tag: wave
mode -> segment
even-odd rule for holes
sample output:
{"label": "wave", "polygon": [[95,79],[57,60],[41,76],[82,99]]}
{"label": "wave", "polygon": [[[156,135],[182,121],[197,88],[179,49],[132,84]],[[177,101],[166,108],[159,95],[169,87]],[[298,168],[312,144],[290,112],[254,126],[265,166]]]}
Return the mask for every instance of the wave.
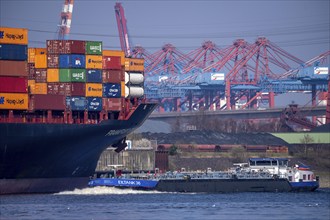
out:
{"label": "wave", "polygon": [[81,189],[75,189],[72,191],[65,191],[57,193],[54,194],[57,195],[109,195],[114,195],[119,194],[117,195],[130,194],[156,194],[165,193],[153,190],[152,191],[138,190],[128,188],[122,189],[111,187],[102,186],[98,186],[98,187],[85,188]]}

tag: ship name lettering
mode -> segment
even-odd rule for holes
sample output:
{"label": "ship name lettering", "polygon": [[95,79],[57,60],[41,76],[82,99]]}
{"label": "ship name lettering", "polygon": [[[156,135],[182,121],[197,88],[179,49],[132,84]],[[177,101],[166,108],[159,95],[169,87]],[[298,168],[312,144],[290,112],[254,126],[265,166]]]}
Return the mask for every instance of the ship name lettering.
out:
{"label": "ship name lettering", "polygon": [[128,132],[132,129],[123,129],[119,130],[111,130],[104,136],[112,136],[125,134],[130,133]]}
{"label": "ship name lettering", "polygon": [[134,185],[141,185],[141,182],[140,181],[126,180],[118,180],[118,184]]}

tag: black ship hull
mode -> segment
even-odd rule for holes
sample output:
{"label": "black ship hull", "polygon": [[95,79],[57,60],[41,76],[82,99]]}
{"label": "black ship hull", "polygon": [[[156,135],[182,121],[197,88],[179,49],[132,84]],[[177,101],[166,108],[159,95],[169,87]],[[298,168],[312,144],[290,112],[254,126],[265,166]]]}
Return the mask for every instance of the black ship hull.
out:
{"label": "black ship hull", "polygon": [[159,181],[155,189],[158,191],[167,192],[176,192],[199,193],[221,193],[244,192],[288,192],[292,191],[292,187],[287,179],[193,179],[189,180],[159,180]]}
{"label": "black ship hull", "polygon": [[98,124],[60,124],[4,123],[0,124],[0,194],[15,193],[28,193],[55,192],[85,187],[89,178],[95,171],[100,154],[109,146],[115,144],[121,140],[128,134],[141,125],[154,109],[156,104],[140,104],[128,120],[105,120]]}

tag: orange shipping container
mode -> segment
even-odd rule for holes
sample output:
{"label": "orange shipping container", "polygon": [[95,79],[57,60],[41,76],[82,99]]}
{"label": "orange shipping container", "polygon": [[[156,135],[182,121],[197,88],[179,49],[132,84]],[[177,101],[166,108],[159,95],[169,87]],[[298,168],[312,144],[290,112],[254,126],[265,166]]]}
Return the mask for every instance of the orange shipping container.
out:
{"label": "orange shipping container", "polygon": [[86,83],[86,97],[102,97],[103,92],[102,89],[102,84],[96,83]]}
{"label": "orange shipping container", "polygon": [[32,94],[47,94],[47,83],[35,83],[35,80],[28,80],[29,93]]}
{"label": "orange shipping container", "polygon": [[126,86],[124,81],[122,81],[121,84],[121,97],[125,97],[125,88]]}
{"label": "orange shipping container", "polygon": [[16,28],[0,27],[0,32],[2,36],[1,38],[0,36],[0,43],[3,44],[16,44],[27,45],[28,43],[28,29]]}
{"label": "orange shipping container", "polygon": [[0,93],[0,109],[11,109],[24,110],[28,109],[28,94],[14,93]]}
{"label": "orange shipping container", "polygon": [[125,58],[125,69],[126,71],[137,72],[143,72],[144,70],[144,59],[134,58]]}
{"label": "orange shipping container", "polygon": [[114,50],[103,50],[102,53],[103,56],[116,56],[121,57],[121,65],[124,66],[125,64],[125,55],[124,51]]}
{"label": "orange shipping container", "polygon": [[35,68],[47,68],[47,55],[45,54],[38,54],[40,55],[35,55]]}
{"label": "orange shipping container", "polygon": [[59,69],[47,69],[47,82],[59,82]]}
{"label": "orange shipping container", "polygon": [[28,62],[31,63],[35,63],[35,56],[38,55],[42,55],[47,54],[47,52],[46,48],[28,48]]}
{"label": "orange shipping container", "polygon": [[102,69],[102,56],[96,55],[86,55],[86,69]]}

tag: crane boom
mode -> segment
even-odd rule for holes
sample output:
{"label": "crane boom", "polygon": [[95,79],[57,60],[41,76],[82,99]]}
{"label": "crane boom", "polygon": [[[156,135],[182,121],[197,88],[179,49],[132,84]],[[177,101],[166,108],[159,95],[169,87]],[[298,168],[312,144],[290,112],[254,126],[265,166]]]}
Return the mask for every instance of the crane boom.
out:
{"label": "crane boom", "polygon": [[126,57],[130,57],[131,56],[131,52],[129,40],[128,35],[127,26],[127,22],[124,14],[124,10],[120,2],[115,4],[115,9],[116,17],[120,40],[121,48],[125,53]]}
{"label": "crane boom", "polygon": [[65,0],[61,14],[61,19],[60,19],[58,35],[58,39],[68,39],[69,34],[70,32],[72,16],[74,0]]}

